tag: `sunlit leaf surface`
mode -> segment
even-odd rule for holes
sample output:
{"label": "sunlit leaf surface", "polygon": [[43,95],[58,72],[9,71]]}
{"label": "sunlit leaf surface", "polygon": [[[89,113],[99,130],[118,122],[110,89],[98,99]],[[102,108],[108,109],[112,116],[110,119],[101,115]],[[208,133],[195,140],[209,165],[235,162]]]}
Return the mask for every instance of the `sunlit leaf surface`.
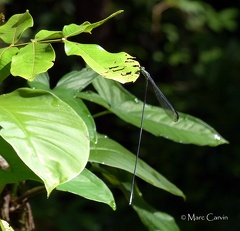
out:
{"label": "sunlit leaf surface", "polygon": [[0,127],[1,125],[0,135],[10,144],[21,159],[36,175],[42,179],[45,184],[48,194],[57,186],[76,177],[84,168],[88,160],[89,152],[89,143],[88,131],[86,125],[73,109],[58,98],[45,91],[28,89],[20,89],[11,93],[0,96]]}
{"label": "sunlit leaf surface", "polygon": [[22,33],[28,28],[33,26],[33,20],[31,16],[27,10],[25,13],[21,14],[16,14],[11,17],[4,25],[0,26],[0,39],[9,44],[14,44],[18,42],[21,37]]}
{"label": "sunlit leaf surface", "polygon": [[[116,142],[112,140],[105,136],[98,136],[98,143],[92,147],[90,154],[89,161],[118,168],[133,173],[133,170],[136,158],[135,155]],[[167,191],[173,194],[178,196],[185,197],[183,193],[173,184],[169,181],[163,176],[139,158],[138,165],[136,175],[150,184]]]}
{"label": "sunlit leaf surface", "polygon": [[83,44],[72,42],[64,41],[65,45],[65,51],[67,55],[76,55],[81,56],[84,60],[93,70],[101,75],[106,78],[115,80],[121,83],[133,82],[139,77],[140,71],[140,66],[138,62],[133,57],[128,54],[124,52],[116,53],[110,53],[108,52],[98,45],[94,44]]}
{"label": "sunlit leaf surface", "polygon": [[91,33],[92,29],[93,29],[100,26],[108,20],[117,15],[123,12],[123,10],[120,10],[112,14],[106,18],[100,21],[94,23],[86,22],[85,22],[80,25],[72,24],[64,26],[63,30],[63,34],[66,38],[67,37],[75,36],[81,33]]}
{"label": "sunlit leaf surface", "polygon": [[[202,145],[216,146],[222,144],[228,143],[223,137],[210,126],[201,120],[192,116],[181,113],[179,113],[179,122],[173,122],[166,114],[162,108],[150,105],[146,105],[145,109],[144,118],[143,129],[157,136],[161,136],[180,143]],[[81,93],[78,94],[79,97],[95,102],[105,107],[125,121],[139,127],[143,108],[143,102],[138,99],[116,82],[100,77],[94,80],[93,84],[99,94],[93,92]]]}
{"label": "sunlit leaf surface", "polygon": [[79,175],[70,181],[67,182],[58,186],[57,190],[70,192],[88,199],[107,204],[115,210],[116,209],[116,205],[112,194],[110,190],[101,179],[100,179],[90,171],[85,168]]}
{"label": "sunlit leaf surface", "polygon": [[51,44],[46,43],[46,44],[34,42],[31,43],[21,49],[17,55],[13,56],[12,61],[11,70],[11,74],[15,76],[20,76],[28,80],[33,80],[36,76],[37,75],[46,71],[53,66],[53,62],[55,59],[55,54],[54,50],[51,45]]}

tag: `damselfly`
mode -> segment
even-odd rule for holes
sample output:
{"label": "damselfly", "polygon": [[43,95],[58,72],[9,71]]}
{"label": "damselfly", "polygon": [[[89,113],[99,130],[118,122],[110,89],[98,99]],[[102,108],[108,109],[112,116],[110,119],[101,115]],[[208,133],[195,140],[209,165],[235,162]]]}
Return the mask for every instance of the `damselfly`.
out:
{"label": "damselfly", "polygon": [[159,102],[163,109],[170,118],[175,122],[177,122],[179,118],[179,116],[178,114],[171,104],[164,95],[158,87],[150,75],[145,69],[144,67],[140,67],[141,72],[145,78],[146,79],[146,83],[145,90],[143,107],[142,111],[142,115],[140,125],[139,139],[138,143],[138,147],[137,151],[136,158],[133,175],[131,189],[129,203],[131,205],[133,197],[133,193],[134,189],[135,179],[137,167],[137,164],[140,151],[141,140],[142,134],[142,130],[144,117],[144,113],[147,95],[148,82],[150,81],[151,83],[157,98]]}

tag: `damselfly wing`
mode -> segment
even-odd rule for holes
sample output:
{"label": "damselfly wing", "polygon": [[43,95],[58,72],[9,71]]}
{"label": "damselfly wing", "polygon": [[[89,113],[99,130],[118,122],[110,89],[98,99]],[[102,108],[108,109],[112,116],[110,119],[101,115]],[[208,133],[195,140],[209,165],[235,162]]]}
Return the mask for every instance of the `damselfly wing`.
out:
{"label": "damselfly wing", "polygon": [[137,168],[137,164],[140,151],[141,140],[142,134],[142,129],[144,117],[144,113],[147,95],[148,82],[150,81],[154,90],[156,96],[161,106],[167,115],[175,122],[177,122],[179,118],[179,116],[177,112],[173,107],[166,97],[164,95],[160,89],[159,89],[154,81],[150,75],[145,69],[144,67],[140,67],[140,70],[144,77],[145,77],[146,81],[145,91],[144,100],[143,106],[141,119],[140,126],[139,138],[135,164],[134,169],[132,181],[131,190],[130,194],[129,205],[133,204],[132,203],[133,195],[135,180],[136,172]]}

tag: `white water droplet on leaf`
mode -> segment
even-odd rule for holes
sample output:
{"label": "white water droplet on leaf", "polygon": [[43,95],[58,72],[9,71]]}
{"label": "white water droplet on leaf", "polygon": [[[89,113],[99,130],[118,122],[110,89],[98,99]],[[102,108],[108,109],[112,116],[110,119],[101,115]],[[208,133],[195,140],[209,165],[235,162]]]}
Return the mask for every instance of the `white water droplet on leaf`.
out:
{"label": "white water droplet on leaf", "polygon": [[217,134],[215,134],[214,137],[216,140],[221,140],[221,137]]}
{"label": "white water droplet on leaf", "polygon": [[139,103],[139,99],[137,98],[134,99],[135,103]]}

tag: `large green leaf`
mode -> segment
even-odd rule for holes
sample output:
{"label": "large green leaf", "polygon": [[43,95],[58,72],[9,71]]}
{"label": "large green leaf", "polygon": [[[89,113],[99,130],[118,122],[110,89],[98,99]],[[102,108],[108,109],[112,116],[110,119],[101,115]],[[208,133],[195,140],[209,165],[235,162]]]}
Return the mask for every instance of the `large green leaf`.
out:
{"label": "large green leaf", "polygon": [[4,79],[10,75],[10,71],[11,63],[13,55],[14,55],[18,52],[18,48],[14,47],[8,47],[0,49],[0,84]]}
{"label": "large green leaf", "polygon": [[0,135],[10,144],[21,159],[36,175],[42,179],[45,184],[48,194],[57,186],[76,177],[84,168],[88,160],[89,152],[89,141],[87,128],[85,124],[73,109],[58,98],[47,92],[42,90],[30,89],[19,89],[11,93],[0,96],[0,127],[1,125]]}
{"label": "large green leaf", "polygon": [[101,180],[95,175],[91,172],[85,168],[79,175],[70,181],[60,185],[57,188],[57,190],[70,192],[88,199],[107,204],[112,207],[113,210],[116,210],[116,206],[112,193],[102,180]]}
{"label": "large green leaf", "polygon": [[140,65],[133,57],[128,54],[124,52],[116,53],[110,53],[108,52],[98,45],[94,44],[83,44],[72,42],[65,40],[65,51],[67,55],[76,55],[81,56],[84,60],[93,70],[101,75],[106,78],[112,79],[122,83],[130,82],[134,82],[139,76],[140,72]]}
{"label": "large green leaf", "polygon": [[94,120],[91,115],[88,109],[81,99],[75,97],[76,93],[84,88],[91,83],[94,78],[97,77],[97,73],[88,68],[86,68],[80,71],[73,71],[63,76],[59,81],[54,89],[50,89],[49,78],[48,74],[46,73],[39,74],[33,81],[29,82],[29,85],[33,88],[46,90],[52,93],[57,96],[65,102],[75,110],[85,123],[88,129],[90,138],[93,143],[97,142],[96,127]]}
{"label": "large green leaf", "polygon": [[[175,123],[166,114],[162,108],[149,105],[146,105],[145,109],[144,118],[143,129],[157,136],[161,136],[174,141],[187,144],[205,145],[214,146],[227,143],[225,139],[210,126],[201,120],[189,115],[179,113],[179,121]],[[140,123],[143,105],[143,102],[139,100],[116,82],[101,77],[94,79],[93,84],[99,95],[92,92],[82,93],[78,93],[79,98],[80,97],[102,105],[125,121],[139,127]]]}
{"label": "large green leaf", "polygon": [[[110,139],[105,136],[98,136],[98,143],[94,145],[91,149],[89,160],[90,162],[94,162],[110,166],[124,170],[133,173],[134,166],[136,158],[135,155],[116,142]],[[148,165],[143,161],[139,158],[136,174],[137,176],[156,187],[160,188],[178,196],[185,197],[181,190],[174,185],[170,182],[163,176]]]}
{"label": "large green leaf", "polygon": [[66,37],[76,36],[77,35],[84,32],[87,33],[91,33],[92,29],[93,29],[101,25],[106,22],[106,21],[119,14],[123,12],[123,10],[120,10],[112,14],[106,18],[102,20],[95,23],[85,22],[84,23],[80,25],[72,24],[64,26],[63,31],[63,35]]}
{"label": "large green leaf", "polygon": [[27,29],[33,26],[33,20],[28,10],[25,13],[21,14],[16,14],[11,17],[4,25],[0,26],[0,39],[9,44],[14,44],[18,42],[23,32]]}
{"label": "large green leaf", "polygon": [[27,45],[23,48],[20,49],[19,53],[12,58],[11,73],[14,76],[20,76],[30,81],[31,81],[39,74],[45,72],[50,68],[53,66],[53,62],[55,59],[55,54],[54,50],[51,45],[52,44],[45,43],[32,42],[32,43]]}
{"label": "large green leaf", "polygon": [[52,91],[53,93],[59,97],[75,110],[84,121],[86,123],[89,133],[90,138],[93,143],[97,142],[96,127],[95,122],[88,109],[84,103],[80,98],[76,97],[77,92],[78,92],[83,89],[89,84],[93,81],[93,79],[97,77],[97,73],[88,68],[86,68],[80,71],[74,71],[67,74],[61,78],[57,85]]}

